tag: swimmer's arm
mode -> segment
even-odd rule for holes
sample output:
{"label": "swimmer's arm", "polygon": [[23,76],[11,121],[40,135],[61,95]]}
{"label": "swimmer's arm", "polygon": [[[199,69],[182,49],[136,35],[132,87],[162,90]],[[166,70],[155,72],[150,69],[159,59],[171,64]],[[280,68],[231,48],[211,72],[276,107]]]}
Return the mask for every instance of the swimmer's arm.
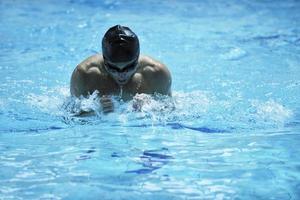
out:
{"label": "swimmer's arm", "polygon": [[[81,95],[86,97],[87,96],[96,90],[93,85],[90,81],[94,75],[98,73],[97,71],[92,71],[92,72],[84,70],[81,66],[78,66],[76,70],[74,72],[72,76],[71,85],[71,93],[73,96],[80,97]],[[107,96],[99,94],[100,98],[100,105],[101,103],[103,113],[107,113],[115,111],[114,110],[114,108],[112,100],[109,96]]]}
{"label": "swimmer's arm", "polygon": [[[87,70],[83,67],[80,65],[74,70],[71,81],[71,86],[70,90],[72,95],[78,97],[82,96],[86,97],[93,92],[97,89],[93,88],[93,84],[89,81],[94,78],[92,77],[100,73],[95,70]],[[100,102],[102,109],[103,113],[107,113],[115,111],[114,110],[114,108],[112,100],[109,96],[107,96],[99,94],[100,98]],[[93,77],[96,78],[98,77]]]}
{"label": "swimmer's arm", "polygon": [[86,96],[90,93],[93,93],[96,89],[96,80],[98,80],[100,75],[100,70],[95,66],[100,65],[101,58],[97,53],[96,55],[89,57],[79,64],[77,66],[74,70],[72,74],[70,86],[70,89],[71,95],[78,97],[82,96]]}
{"label": "swimmer's arm", "polygon": [[171,75],[169,71],[166,66],[160,63],[158,65],[154,66],[152,74],[151,82],[152,88],[153,93],[159,93],[159,94],[171,96],[172,95],[171,88],[172,80]]}
{"label": "swimmer's arm", "polygon": [[78,65],[74,70],[71,77],[70,87],[70,91],[72,96],[80,97],[81,95],[86,96],[88,95],[88,92],[85,84],[86,80],[86,72],[85,68],[81,65]]}
{"label": "swimmer's arm", "polygon": [[143,69],[142,74],[143,78],[147,84],[148,90],[150,94],[159,93],[159,94],[171,96],[172,94],[171,89],[172,79],[171,74],[167,67],[163,63],[148,56],[143,55],[140,60],[143,67]]}
{"label": "swimmer's arm", "polygon": [[[92,94],[96,89],[97,91],[97,85],[102,83],[103,81],[101,77],[101,73],[98,66],[99,66],[102,58],[98,54],[88,58],[78,65],[73,72],[71,79],[70,89],[71,95],[78,97],[82,96],[86,97],[90,94]],[[113,103],[111,98],[107,96],[99,94],[100,98],[100,104],[102,105],[103,113],[106,113],[113,112],[114,108]]]}
{"label": "swimmer's arm", "polygon": [[101,103],[103,113],[105,113],[106,114],[114,111],[114,105],[112,100],[111,97],[104,95],[100,98],[100,105]]}

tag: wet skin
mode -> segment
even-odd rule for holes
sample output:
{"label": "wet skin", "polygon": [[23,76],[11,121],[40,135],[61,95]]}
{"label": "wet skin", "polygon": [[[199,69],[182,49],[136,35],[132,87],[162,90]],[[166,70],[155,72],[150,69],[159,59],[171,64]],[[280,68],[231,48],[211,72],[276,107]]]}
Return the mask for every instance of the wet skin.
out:
{"label": "wet skin", "polygon": [[71,94],[77,97],[82,96],[87,96],[97,90],[101,98],[100,101],[103,107],[104,112],[108,111],[109,112],[113,111],[113,105],[109,97],[109,96],[114,95],[119,96],[122,88],[122,93],[120,97],[125,101],[131,100],[135,95],[143,93],[148,94],[153,94],[157,93],[165,95],[171,95],[171,74],[165,65],[147,56],[141,56],[136,60],[132,60],[127,62],[111,63],[104,60],[102,54],[96,54],[86,59],[77,66],[73,72],[71,79],[71,84],[70,88]]}

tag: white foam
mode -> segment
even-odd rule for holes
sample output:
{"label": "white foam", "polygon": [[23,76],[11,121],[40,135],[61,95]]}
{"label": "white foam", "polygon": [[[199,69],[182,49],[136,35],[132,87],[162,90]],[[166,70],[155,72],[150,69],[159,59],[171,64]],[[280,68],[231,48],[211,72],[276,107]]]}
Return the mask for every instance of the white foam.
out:
{"label": "white foam", "polygon": [[271,99],[271,100],[266,101],[266,102],[252,101],[252,103],[256,108],[256,114],[258,118],[265,122],[274,122],[277,124],[281,124],[281,125],[285,123],[287,119],[289,119],[293,114],[293,112],[289,109]]}
{"label": "white foam", "polygon": [[86,98],[82,97],[78,98],[71,97],[69,92],[68,87],[60,87],[49,90],[42,95],[30,94],[26,97],[30,105],[50,114],[55,115],[69,117],[83,116],[82,113],[91,113],[100,120],[104,120],[113,123],[118,123],[125,124],[138,122],[149,123],[159,123],[178,122],[199,127],[206,126],[224,129],[229,127],[240,128],[264,128],[278,126],[282,126],[292,115],[292,111],[274,100],[263,101],[253,100],[246,100],[241,97],[237,100],[235,99],[221,100],[217,98],[211,93],[204,91],[180,92],[173,91],[173,98],[158,95],[154,96],[145,94],[138,94],[129,102],[118,101],[118,97],[113,98],[115,112],[107,115],[103,115],[97,91]]}
{"label": "white foam", "polygon": [[238,47],[233,47],[235,48],[231,48],[228,50],[229,51],[221,55],[221,59],[222,58],[226,60],[237,60],[242,58],[246,56],[247,54],[248,53],[244,50]]}
{"label": "white foam", "polygon": [[35,107],[44,112],[46,112],[52,114],[60,114],[61,112],[60,108],[63,104],[65,100],[69,95],[69,91],[68,87],[58,87],[56,88],[48,90],[46,88],[44,94],[37,94],[31,93],[27,95],[27,103],[33,107]]}

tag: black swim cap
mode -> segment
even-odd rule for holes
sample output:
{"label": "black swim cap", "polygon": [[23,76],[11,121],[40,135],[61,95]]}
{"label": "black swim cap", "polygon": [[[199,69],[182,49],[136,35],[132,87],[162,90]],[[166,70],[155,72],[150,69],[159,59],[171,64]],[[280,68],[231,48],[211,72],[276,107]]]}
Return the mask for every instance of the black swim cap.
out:
{"label": "black swim cap", "polygon": [[131,61],[138,58],[140,52],[139,41],[137,36],[130,28],[119,25],[118,25],[111,27],[105,34],[102,40],[102,52],[104,59],[108,60],[111,62],[124,62]]}

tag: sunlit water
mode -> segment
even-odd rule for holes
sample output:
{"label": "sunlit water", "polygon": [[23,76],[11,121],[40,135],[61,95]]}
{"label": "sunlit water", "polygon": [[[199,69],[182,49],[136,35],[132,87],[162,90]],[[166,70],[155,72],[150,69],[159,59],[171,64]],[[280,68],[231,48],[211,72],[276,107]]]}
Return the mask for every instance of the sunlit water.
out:
{"label": "sunlit water", "polygon": [[[43,0],[39,1],[3,0],[0,4],[0,149],[0,199],[181,199],[300,199],[300,78],[300,1],[191,1],[96,1],[85,0],[73,1]],[[142,53],[161,60],[169,67],[173,78],[173,98],[138,95],[131,102],[121,102],[115,97],[116,112],[102,116],[96,92],[87,99],[73,99],[69,92],[69,80],[74,67],[85,58],[100,51],[102,36],[108,28],[116,24],[128,25],[137,33],[140,39]],[[136,111],[135,105],[138,101],[144,104],[140,111]],[[88,116],[77,116],[82,111],[94,112]]]}

